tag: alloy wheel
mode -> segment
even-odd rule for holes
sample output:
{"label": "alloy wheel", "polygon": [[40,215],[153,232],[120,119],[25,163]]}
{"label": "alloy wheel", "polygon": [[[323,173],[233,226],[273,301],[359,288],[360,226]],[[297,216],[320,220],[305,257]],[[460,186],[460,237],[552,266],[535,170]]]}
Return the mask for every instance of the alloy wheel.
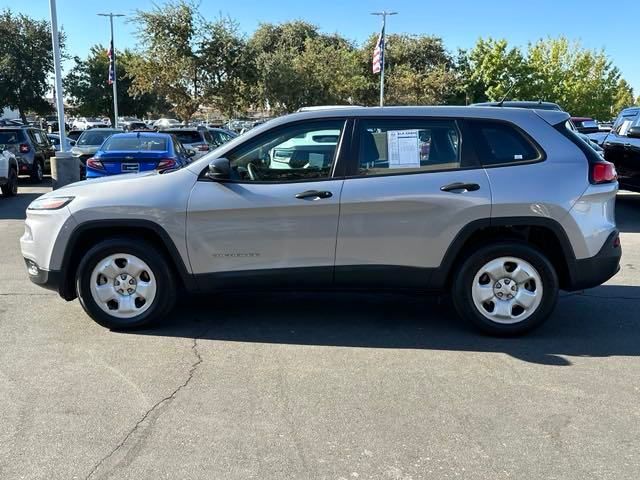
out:
{"label": "alloy wheel", "polygon": [[153,272],[146,262],[134,255],[123,253],[110,255],[97,263],[91,274],[90,283],[90,290],[94,301],[103,311],[116,318],[125,319],[135,317],[143,313],[150,308],[155,299],[157,291],[157,282]]}
{"label": "alloy wheel", "polygon": [[532,315],[540,305],[543,297],[543,284],[539,272],[528,262],[522,259],[514,257],[501,257],[488,262],[477,271],[472,284],[472,296],[475,307],[486,318],[494,322],[502,324],[515,324],[523,321]]}

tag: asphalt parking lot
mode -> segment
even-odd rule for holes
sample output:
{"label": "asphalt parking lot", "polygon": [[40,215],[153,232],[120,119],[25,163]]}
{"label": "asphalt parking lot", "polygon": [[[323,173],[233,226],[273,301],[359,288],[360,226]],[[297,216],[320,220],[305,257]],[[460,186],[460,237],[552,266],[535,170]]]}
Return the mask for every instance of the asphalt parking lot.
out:
{"label": "asphalt parking lot", "polygon": [[622,271],[605,285],[585,292],[563,295],[551,321],[523,339],[496,339],[479,335],[456,318],[446,301],[407,295],[242,293],[183,300],[170,319],[153,329],[126,334],[103,329],[86,316],[77,302],[70,303],[29,283],[18,245],[26,205],[46,189],[22,182],[18,198],[0,198],[0,479],[447,479],[638,479],[640,470],[640,195],[623,192],[618,196],[618,217],[624,251]]}

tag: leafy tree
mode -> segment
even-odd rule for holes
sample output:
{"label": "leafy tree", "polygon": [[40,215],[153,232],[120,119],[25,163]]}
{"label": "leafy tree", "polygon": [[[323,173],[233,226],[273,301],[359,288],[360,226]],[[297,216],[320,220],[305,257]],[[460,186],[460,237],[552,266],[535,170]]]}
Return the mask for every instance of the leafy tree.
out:
{"label": "leafy tree", "polygon": [[[106,113],[110,118],[114,119],[113,102],[113,88],[108,83],[108,77],[109,61],[106,48],[102,45],[93,45],[86,59],[74,58],[75,65],[67,75],[64,80],[65,93],[74,104],[78,114],[85,116],[100,116]],[[129,65],[138,60],[138,56],[128,50],[117,55],[117,69],[118,105],[119,115],[142,117],[155,108],[159,106],[165,110],[170,109],[167,104],[162,105],[162,101],[155,93],[134,94],[130,93],[132,83],[132,79],[129,73]]]}
{"label": "leafy tree", "polygon": [[237,23],[227,18],[221,18],[217,21],[208,24],[206,28],[207,34],[200,47],[201,63],[203,71],[205,85],[203,95],[207,104],[216,107],[229,118],[237,113],[246,110],[250,101],[249,83],[254,77],[251,60],[245,39],[239,35]]}
{"label": "leafy tree", "polygon": [[179,119],[187,120],[195,113],[203,102],[206,88],[200,47],[205,40],[205,25],[194,4],[185,0],[169,1],[163,6],[156,6],[150,11],[137,11],[133,20],[139,27],[138,35],[142,46],[141,55],[133,59],[129,67],[133,79],[132,92],[136,94],[156,92],[164,97],[172,106]]}
{"label": "leafy tree", "polygon": [[617,89],[615,95],[613,107],[613,115],[618,113],[625,108],[632,106],[636,103],[634,99],[633,90],[627,81],[623,79],[621,79],[618,84]]}
{"label": "leafy tree", "polygon": [[[13,14],[11,10],[5,9],[0,14],[0,82],[0,106],[19,110],[22,120],[26,122],[26,111],[34,111],[41,114],[47,113],[52,109],[45,99],[45,94],[48,89],[47,77],[53,72],[53,60],[51,36],[48,22],[31,18],[23,14]],[[64,48],[64,35],[60,34],[60,47]]]}

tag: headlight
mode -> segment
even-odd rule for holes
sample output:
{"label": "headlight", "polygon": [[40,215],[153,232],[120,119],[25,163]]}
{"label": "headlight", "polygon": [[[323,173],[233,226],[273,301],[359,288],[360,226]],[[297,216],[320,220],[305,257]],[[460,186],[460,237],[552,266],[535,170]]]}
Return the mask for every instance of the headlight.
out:
{"label": "headlight", "polygon": [[56,210],[62,208],[70,203],[75,197],[66,196],[64,197],[49,197],[45,198],[37,199],[30,204],[27,209],[30,210]]}

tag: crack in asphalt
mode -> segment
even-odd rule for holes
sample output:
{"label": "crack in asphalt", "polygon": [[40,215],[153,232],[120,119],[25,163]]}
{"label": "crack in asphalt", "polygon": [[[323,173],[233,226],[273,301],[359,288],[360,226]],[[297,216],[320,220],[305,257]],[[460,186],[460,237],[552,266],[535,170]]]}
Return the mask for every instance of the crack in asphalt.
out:
{"label": "crack in asphalt", "polygon": [[102,465],[121,449],[125,446],[127,442],[151,414],[163,405],[172,401],[180,391],[190,383],[195,373],[199,366],[203,361],[202,357],[198,349],[198,339],[204,335],[199,335],[194,338],[191,350],[197,359],[191,365],[186,380],[175,389],[173,390],[171,394],[161,399],[145,412],[142,416],[119,443],[105,456],[96,463],[85,478],[87,480],[93,477]]}

